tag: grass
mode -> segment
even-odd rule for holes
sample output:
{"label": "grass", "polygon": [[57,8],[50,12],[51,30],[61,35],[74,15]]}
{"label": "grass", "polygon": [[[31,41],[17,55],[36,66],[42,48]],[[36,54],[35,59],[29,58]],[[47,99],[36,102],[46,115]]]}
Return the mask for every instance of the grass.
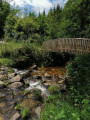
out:
{"label": "grass", "polygon": [[30,116],[30,113],[28,108],[24,108],[21,112],[22,118],[24,118]]}
{"label": "grass", "polygon": [[59,88],[53,85],[51,85],[48,89],[50,93],[51,94],[59,92]]}
{"label": "grass", "polygon": [[30,90],[25,90],[24,92],[24,96],[25,95],[29,94]]}
{"label": "grass", "polygon": [[12,66],[14,62],[12,59],[8,58],[0,58],[0,65]]}
{"label": "grass", "polygon": [[[16,42],[13,41],[9,42],[5,43],[7,44],[1,45],[0,46],[0,64],[6,64],[7,66],[11,66],[12,64],[12,66],[16,63],[21,60],[21,61],[25,61],[28,63],[32,63],[30,64],[36,63],[40,65],[42,64],[46,64],[47,58],[48,56],[48,52],[43,51],[40,45],[33,43],[27,42],[29,41],[23,42]],[[28,60],[30,61],[27,62],[27,60]],[[39,62],[40,61],[42,62]]]}
{"label": "grass", "polygon": [[5,45],[0,45],[0,57],[4,57],[3,56],[7,50],[7,52],[12,52],[13,53],[19,48],[23,46],[23,42],[21,43],[22,42],[17,42],[17,43],[13,41],[11,41],[4,44]]}

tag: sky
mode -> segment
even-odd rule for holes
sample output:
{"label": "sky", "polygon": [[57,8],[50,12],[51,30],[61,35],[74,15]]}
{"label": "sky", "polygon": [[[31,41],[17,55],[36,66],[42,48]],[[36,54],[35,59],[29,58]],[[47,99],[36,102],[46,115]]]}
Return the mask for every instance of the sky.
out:
{"label": "sky", "polygon": [[64,4],[69,0],[11,0],[10,4],[13,5],[17,6],[23,9],[23,8],[27,8],[28,9],[29,8],[33,11],[38,14],[40,10],[40,13],[42,13],[45,8],[46,13],[48,13],[49,9],[52,8],[58,4],[60,4],[61,7],[64,7]]}

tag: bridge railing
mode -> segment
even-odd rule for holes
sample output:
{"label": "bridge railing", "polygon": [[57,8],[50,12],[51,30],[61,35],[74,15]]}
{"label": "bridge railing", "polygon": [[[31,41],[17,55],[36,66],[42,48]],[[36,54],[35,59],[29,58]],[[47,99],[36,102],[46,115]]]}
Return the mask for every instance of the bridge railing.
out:
{"label": "bridge railing", "polygon": [[52,51],[53,52],[65,52],[78,53],[82,53],[86,52],[84,53],[90,52],[90,39],[84,38],[60,38],[58,39],[50,40],[43,43],[43,47],[48,49]]}

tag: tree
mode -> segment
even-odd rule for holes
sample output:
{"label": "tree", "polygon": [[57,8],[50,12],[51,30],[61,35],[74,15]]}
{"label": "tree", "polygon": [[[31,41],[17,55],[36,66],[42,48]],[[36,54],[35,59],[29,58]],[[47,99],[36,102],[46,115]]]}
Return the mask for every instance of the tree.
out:
{"label": "tree", "polygon": [[[60,26],[62,31],[62,26],[63,28],[62,24],[64,23],[64,29],[64,30],[68,28],[66,27],[69,26],[69,28],[70,30],[66,32],[66,36],[69,35],[67,36],[76,37],[90,37],[89,34],[90,36],[89,32],[89,28],[90,24],[89,25],[90,17],[90,7],[89,0],[68,0],[63,10],[62,15],[62,19],[61,24]],[[66,25],[67,21],[66,23],[62,22],[64,21],[62,20],[69,21],[67,26],[67,24]],[[87,27],[88,25],[88,29]],[[61,36],[63,36],[62,34]]]}
{"label": "tree", "polygon": [[4,28],[7,16],[8,16],[11,10],[10,7],[9,3],[5,2],[6,1],[1,1],[0,6],[0,37],[1,39],[4,35]]}

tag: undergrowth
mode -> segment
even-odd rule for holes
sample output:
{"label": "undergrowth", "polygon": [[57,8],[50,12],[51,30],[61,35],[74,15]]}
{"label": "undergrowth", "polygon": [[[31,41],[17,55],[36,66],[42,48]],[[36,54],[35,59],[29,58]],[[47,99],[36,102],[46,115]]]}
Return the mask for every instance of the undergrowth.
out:
{"label": "undergrowth", "polygon": [[40,120],[89,120],[90,118],[90,113],[89,115],[90,111],[90,107],[87,105],[89,105],[88,102],[86,106],[85,103],[82,107],[82,109],[81,109],[78,107],[73,106],[72,104],[65,100],[63,99],[62,101],[62,97],[61,97],[58,95],[50,95],[49,97],[44,104],[44,108],[42,113],[41,116]]}

